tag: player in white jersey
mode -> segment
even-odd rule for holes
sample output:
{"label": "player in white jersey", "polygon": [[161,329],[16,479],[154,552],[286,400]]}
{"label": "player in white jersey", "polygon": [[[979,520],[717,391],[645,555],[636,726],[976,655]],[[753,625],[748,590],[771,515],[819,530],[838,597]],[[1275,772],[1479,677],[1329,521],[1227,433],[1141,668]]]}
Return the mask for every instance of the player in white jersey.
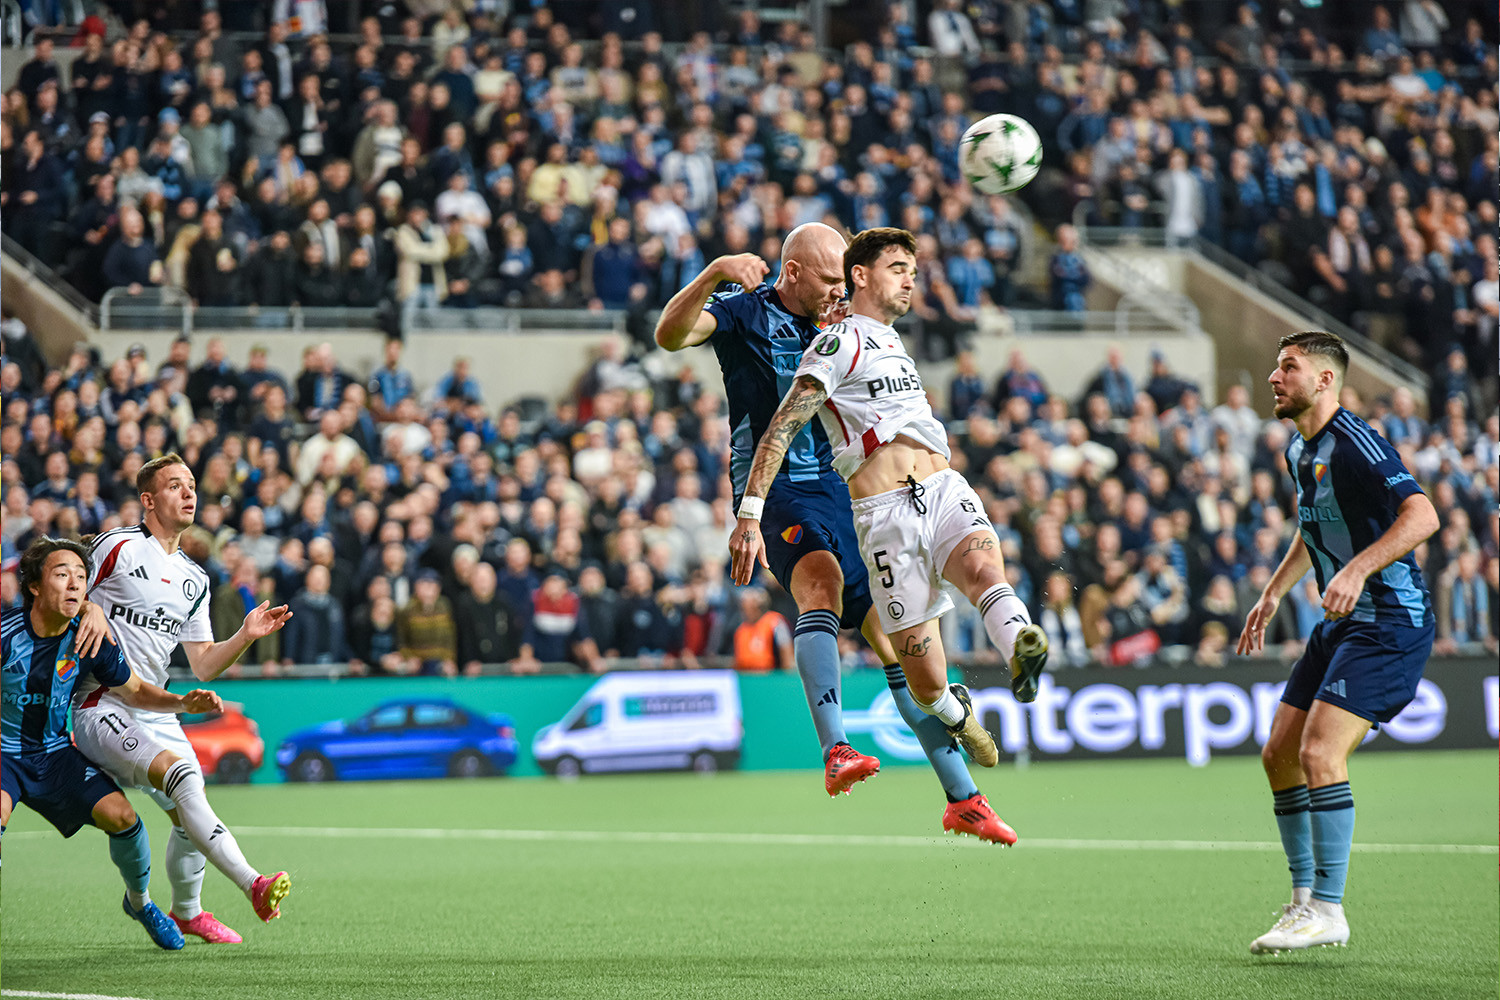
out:
{"label": "player in white jersey", "polygon": [[[100,533],[91,543],[90,614],[106,619],[127,663],[147,681],[166,688],[169,657],[180,642],[197,678],[207,682],[218,676],[254,641],[281,628],[290,617],[287,607],[270,609],[267,602],[249,613],[236,636],[215,644],[208,609],[209,578],[179,547],[181,535],[193,522],[196,500],[194,476],[178,455],[167,455],[144,464],[136,479],[145,514],[141,524]],[[74,695],[74,738],[80,750],[125,786],[138,786],[169,814],[174,825],[166,850],[166,866],[173,891],[172,919],[182,931],[213,943],[237,943],[243,939],[201,907],[200,893],[206,863],[210,861],[247,895],[257,915],[265,922],[279,916],[279,904],[291,885],[286,872],[263,875],[248,864],[235,839],[207,802],[201,769],[176,715],[134,710],[107,687],[92,685]]]}
{"label": "player in white jersey", "polygon": [[833,467],[849,483],[855,525],[882,628],[894,645],[913,697],[924,711],[939,717],[979,764],[992,767],[999,758],[992,738],[974,716],[964,685],[947,685],[947,666],[936,620],[953,606],[943,582],[954,585],[980,610],[988,635],[1012,670],[1011,690],[1019,701],[1033,701],[1047,657],[1047,640],[1007,582],[998,540],[978,497],[960,474],[950,469],[946,431],[931,410],[915,363],[890,324],[908,311],[915,283],[915,238],[903,229],[882,228],[864,231],[849,244],[844,257],[845,279],[851,294],[849,318],[821,334],[807,350],[788,391],[757,448],[731,549],[734,582],[746,583],[764,552],[758,520],[760,503],[793,435],[818,412],[834,453]]}

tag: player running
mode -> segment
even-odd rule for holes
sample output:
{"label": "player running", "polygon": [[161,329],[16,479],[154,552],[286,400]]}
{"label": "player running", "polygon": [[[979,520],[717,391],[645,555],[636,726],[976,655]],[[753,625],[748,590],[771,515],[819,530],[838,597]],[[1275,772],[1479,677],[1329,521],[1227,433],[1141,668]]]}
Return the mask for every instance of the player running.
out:
{"label": "player running", "polygon": [[24,803],[47,819],[67,838],[89,823],[108,833],[110,855],[125,881],[124,913],[142,924],[153,941],[163,949],[178,950],[185,944],[181,932],[149,898],[150,848],[145,827],[115,782],[97,768],[71,743],[66,726],[71,692],[86,679],[111,686],[124,703],[157,713],[204,712],[223,708],[217,694],[199,688],[179,697],[144,681],[130,669],[117,646],[105,645],[93,654],[83,653],[78,616],[85,600],[90,561],[85,547],[73,541],[41,537],[29,546],[19,562],[23,608],[6,610],[0,620],[0,660],[3,664],[3,705],[0,720],[0,833],[7,825],[14,806]]}
{"label": "player running", "polygon": [[856,235],[843,254],[843,278],[851,290],[850,317],[817,336],[795,370],[794,381],[761,435],[748,476],[731,545],[733,580],[746,583],[756,563],[767,564],[760,518],[771,509],[765,498],[789,448],[817,411],[833,451],[833,468],[846,480],[853,503],[854,524],[881,630],[892,644],[917,708],[938,719],[980,765],[993,767],[999,757],[992,738],[974,715],[965,686],[949,684],[937,619],[953,606],[941,583],[946,578],[980,609],[988,635],[1012,670],[1012,691],[1021,702],[1033,701],[1047,657],[1047,639],[1007,583],[997,537],[965,478],[948,468],[947,433],[930,408],[915,364],[890,324],[909,310],[915,277],[915,238],[903,229],[877,228]]}
{"label": "player running", "polygon": [[[110,625],[127,662],[151,681],[165,686],[170,653],[180,641],[196,677],[206,682],[218,677],[253,642],[281,628],[292,615],[285,606],[272,609],[265,602],[247,614],[240,632],[226,641],[214,643],[208,608],[209,577],[178,548],[182,534],[193,522],[196,507],[195,478],[179,456],[171,453],[144,464],[136,477],[144,513],[143,524],[103,532],[93,540],[89,597]],[[80,685],[74,695],[74,735],[80,749],[122,784],[139,787],[170,815],[174,826],[166,851],[166,868],[174,892],[170,916],[181,930],[212,943],[239,943],[242,937],[202,909],[200,899],[206,857],[247,895],[257,916],[267,922],[279,915],[279,904],[291,886],[286,871],[264,876],[248,864],[235,839],[208,804],[198,760],[175,715],[132,710],[108,682]]]}
{"label": "player running", "polygon": [[[946,729],[916,707],[893,652],[871,611],[867,572],[856,551],[847,488],[831,467],[833,456],[822,428],[809,427],[791,435],[757,500],[764,503],[766,567],[798,603],[798,617],[794,629],[794,655],[825,762],[825,789],[832,797],[879,771],[879,759],[855,751],[848,743],[841,711],[841,678],[837,638],[840,627],[860,628],[884,664],[896,707],[914,731],[943,786],[948,802],[942,828],[994,842],[1012,842],[1015,834],[998,819],[977,787]],[[749,253],[717,258],[667,303],[656,329],[657,344],[671,352],[707,342],[714,347],[723,374],[732,430],[730,472],[737,505],[744,493],[754,451],[805,350],[819,331],[818,322],[837,316],[844,293],[843,236],[824,224],[808,224],[792,230],[782,246],[782,271],[774,285],[762,283],[769,267],[758,256]],[[725,280],[740,287],[713,294]]]}
{"label": "player running", "polygon": [[1265,629],[1284,595],[1312,566],[1323,598],[1324,620],[1315,626],[1305,652],[1292,669],[1261,757],[1273,792],[1274,812],[1292,876],[1292,899],[1273,928],[1250,944],[1252,954],[1347,944],[1351,933],[1342,906],[1355,817],[1346,761],[1371,728],[1394,717],[1413,699],[1432,648],[1435,628],[1430,599],[1411,551],[1440,527],[1434,507],[1389,443],[1338,402],[1350,356],[1339,337],[1325,332],[1301,332],[1281,338],[1276,370],[1268,378],[1275,395],[1274,416],[1293,420],[1298,432],[1287,445],[1286,460],[1296,485],[1300,531],[1248,617],[1236,648],[1243,655],[1262,649]]}

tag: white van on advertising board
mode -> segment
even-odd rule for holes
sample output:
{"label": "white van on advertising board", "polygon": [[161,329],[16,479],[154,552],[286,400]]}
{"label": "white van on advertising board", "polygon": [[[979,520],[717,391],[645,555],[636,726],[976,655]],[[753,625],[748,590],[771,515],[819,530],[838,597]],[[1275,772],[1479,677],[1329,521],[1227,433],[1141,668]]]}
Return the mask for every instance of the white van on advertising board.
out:
{"label": "white van on advertising board", "polygon": [[621,672],[602,676],[558,722],[538,730],[533,742],[533,756],[544,771],[565,778],[587,773],[676,770],[715,771],[738,766],[744,734],[737,674],[730,669],[681,672]]}

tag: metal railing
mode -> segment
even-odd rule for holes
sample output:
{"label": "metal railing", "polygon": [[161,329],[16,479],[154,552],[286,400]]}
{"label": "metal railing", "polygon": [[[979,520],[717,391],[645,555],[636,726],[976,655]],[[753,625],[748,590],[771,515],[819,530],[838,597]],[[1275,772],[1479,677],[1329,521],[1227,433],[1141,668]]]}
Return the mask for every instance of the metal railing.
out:
{"label": "metal railing", "polygon": [[1222,247],[1198,235],[1180,246],[1171,244],[1162,228],[1089,226],[1079,228],[1081,241],[1095,249],[1134,247],[1165,250],[1177,253],[1193,252],[1229,272],[1236,278],[1307,319],[1309,324],[1336,334],[1363,353],[1410,382],[1425,387],[1431,383],[1427,374],[1353,328],[1314,305],[1259,269],[1238,258]]}
{"label": "metal railing", "polygon": [[1018,336],[1043,335],[1103,335],[1122,339],[1155,336],[1193,334],[1202,335],[1202,331],[1194,324],[1177,323],[1165,319],[1154,310],[1117,308],[1107,311],[1009,310],[1007,314]]}
{"label": "metal railing", "polygon": [[1353,328],[1314,305],[1262,272],[1210,241],[1197,237],[1191,242],[1191,248],[1202,256],[1283,305],[1309,318],[1313,324],[1340,337],[1407,380],[1424,387],[1430,386],[1429,375]]}
{"label": "metal railing", "polygon": [[103,332],[118,328],[131,329],[156,329],[175,326],[185,336],[191,333],[193,326],[193,303],[184,291],[173,286],[145,287],[134,293],[129,287],[121,286],[108,289],[101,298],[98,313],[98,325]]}
{"label": "metal railing", "polygon": [[[104,294],[97,312],[100,330],[179,329],[185,336],[200,330],[257,329],[291,331],[344,329],[376,331],[383,328],[383,319],[391,317],[388,308],[269,306],[208,307],[195,305],[182,290],[170,286],[144,289],[133,296],[126,288],[112,288]],[[482,331],[486,333],[515,334],[527,331],[624,332],[627,314],[622,310],[475,308],[440,308],[420,310],[412,314],[410,332],[449,332]]]}
{"label": "metal railing", "polygon": [[91,324],[98,322],[98,307],[44,262],[23,247],[8,234],[0,234],[0,250],[15,263],[24,269],[41,283],[46,285],[82,315]]}

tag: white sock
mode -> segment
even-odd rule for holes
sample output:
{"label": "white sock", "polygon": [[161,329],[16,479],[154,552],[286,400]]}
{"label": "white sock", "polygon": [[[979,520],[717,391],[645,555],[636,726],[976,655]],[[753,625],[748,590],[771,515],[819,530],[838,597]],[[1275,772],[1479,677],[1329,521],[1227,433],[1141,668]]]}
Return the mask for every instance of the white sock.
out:
{"label": "white sock", "polygon": [[941,697],[933,704],[927,705],[913,699],[919,708],[927,714],[937,716],[946,726],[955,726],[963,721],[965,713],[963,705],[958,700],[950,689],[945,689]]}
{"label": "white sock", "polygon": [[194,847],[183,827],[174,826],[169,836],[165,856],[165,867],[172,890],[172,901],[171,912],[184,920],[190,920],[202,912],[200,897],[206,862],[205,856]]}
{"label": "white sock", "polygon": [[203,856],[247,894],[259,874],[247,862],[233,835],[219,819],[207,801],[201,774],[186,761],[177,761],[163,778],[163,791],[173,799],[183,828],[200,855],[197,882],[201,886],[202,878],[201,864]]}
{"label": "white sock", "polygon": [[1337,903],[1313,899],[1310,904],[1317,913],[1322,916],[1334,918],[1341,920],[1344,919],[1343,914],[1343,907],[1341,903]]}
{"label": "white sock", "polygon": [[1016,596],[1012,587],[1007,584],[999,584],[983,593],[976,605],[981,613],[988,636],[1000,653],[1003,661],[1008,667],[1014,654],[1015,639],[1020,629],[1032,622],[1026,607]]}
{"label": "white sock", "polygon": [[126,894],[128,901],[133,909],[138,912],[144,908],[151,900],[149,892],[138,892],[127,889]]}
{"label": "white sock", "polygon": [[1294,887],[1292,891],[1292,897],[1291,902],[1295,905],[1306,905],[1310,903],[1311,899],[1311,887]]}

